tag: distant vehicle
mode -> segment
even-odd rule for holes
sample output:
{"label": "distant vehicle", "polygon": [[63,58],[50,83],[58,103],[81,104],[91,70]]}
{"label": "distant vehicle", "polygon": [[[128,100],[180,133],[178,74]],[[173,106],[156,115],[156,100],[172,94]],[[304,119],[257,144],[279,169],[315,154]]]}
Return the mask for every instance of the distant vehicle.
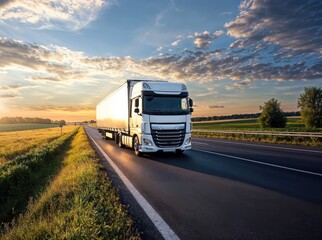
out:
{"label": "distant vehicle", "polygon": [[139,157],[143,153],[174,151],[179,154],[186,150],[191,149],[191,131],[192,127],[190,114],[193,112],[193,101],[189,98],[187,88],[184,84],[162,81],[134,80],[127,80],[121,87],[101,101],[96,108],[96,118],[98,131],[106,138],[114,139],[119,146],[132,148]]}

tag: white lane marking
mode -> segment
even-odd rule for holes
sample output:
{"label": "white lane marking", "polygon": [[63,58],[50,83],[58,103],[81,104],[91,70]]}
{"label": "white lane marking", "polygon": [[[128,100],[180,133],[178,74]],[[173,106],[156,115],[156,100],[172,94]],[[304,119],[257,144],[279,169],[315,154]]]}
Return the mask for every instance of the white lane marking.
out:
{"label": "white lane marking", "polygon": [[243,161],[250,162],[263,165],[270,166],[272,167],[284,169],[297,172],[304,173],[308,174],[322,177],[322,174],[320,173],[319,173],[308,171],[303,170],[289,167],[282,166],[274,164],[267,163],[254,160],[244,158],[230,155],[214,152],[209,151],[205,150],[193,149],[196,151],[198,151],[212,154],[225,157],[231,158]]}
{"label": "white lane marking", "polygon": [[102,149],[90,135],[89,136],[94,143],[105,158],[113,168],[118,175],[129,190],[132,194],[133,196],[148,216],[160,233],[163,237],[164,239],[169,240],[179,240],[179,238],[170,227],[162,218],[153,208],[148,202],[139,192],[122,172],[111,159]]}
{"label": "white lane marking", "polygon": [[[312,150],[305,149],[291,148],[286,147],[272,146],[267,145],[253,144],[246,143],[234,142],[222,141],[210,139],[204,139],[201,141],[216,142],[225,143],[229,144],[244,145],[254,146],[258,147],[271,148],[279,149],[290,150],[298,151],[309,152],[318,153],[322,154],[322,151]],[[197,140],[194,137],[192,140],[192,143],[199,141]]]}

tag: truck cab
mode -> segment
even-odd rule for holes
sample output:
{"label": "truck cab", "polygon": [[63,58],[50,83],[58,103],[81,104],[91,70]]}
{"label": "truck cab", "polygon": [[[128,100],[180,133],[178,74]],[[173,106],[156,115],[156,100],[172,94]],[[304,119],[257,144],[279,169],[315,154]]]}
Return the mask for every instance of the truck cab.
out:
{"label": "truck cab", "polygon": [[174,151],[179,154],[186,150],[191,149],[191,133],[192,127],[190,113],[193,111],[192,106],[192,100],[189,98],[187,88],[184,84],[158,81],[141,81],[134,84],[132,89],[129,94],[130,95],[129,112],[129,125],[130,135],[133,139],[133,147],[136,154],[139,155],[145,152],[163,152]]}

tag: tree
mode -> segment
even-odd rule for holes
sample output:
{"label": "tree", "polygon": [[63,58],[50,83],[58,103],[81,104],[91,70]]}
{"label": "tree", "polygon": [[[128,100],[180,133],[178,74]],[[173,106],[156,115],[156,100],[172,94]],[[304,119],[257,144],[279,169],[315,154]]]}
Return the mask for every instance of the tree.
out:
{"label": "tree", "polygon": [[300,110],[302,118],[303,118],[306,124],[306,127],[311,128],[318,128],[322,127],[322,89],[320,88],[314,87],[304,88],[304,93],[300,95],[299,99],[298,100],[298,107],[302,110]]}
{"label": "tree", "polygon": [[57,123],[60,123],[58,124],[62,126],[66,125],[66,121],[65,120],[61,120]]}
{"label": "tree", "polygon": [[264,106],[260,106],[260,110],[262,110],[262,112],[258,120],[260,123],[262,128],[284,128],[287,120],[281,108],[281,103],[276,99],[273,98],[268,101],[264,103]]}

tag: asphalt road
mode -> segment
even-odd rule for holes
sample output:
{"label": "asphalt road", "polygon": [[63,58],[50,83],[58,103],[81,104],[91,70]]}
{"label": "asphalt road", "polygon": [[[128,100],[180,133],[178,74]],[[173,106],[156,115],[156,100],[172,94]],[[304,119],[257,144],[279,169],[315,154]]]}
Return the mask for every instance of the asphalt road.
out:
{"label": "asphalt road", "polygon": [[126,149],[120,149],[113,141],[103,140],[97,130],[87,127],[87,132],[109,156],[124,174],[174,231],[180,239],[322,239],[322,149],[293,146],[262,144],[211,139],[193,138],[193,150],[187,151],[181,157],[171,153],[163,154],[146,155],[137,158],[132,150]]}

